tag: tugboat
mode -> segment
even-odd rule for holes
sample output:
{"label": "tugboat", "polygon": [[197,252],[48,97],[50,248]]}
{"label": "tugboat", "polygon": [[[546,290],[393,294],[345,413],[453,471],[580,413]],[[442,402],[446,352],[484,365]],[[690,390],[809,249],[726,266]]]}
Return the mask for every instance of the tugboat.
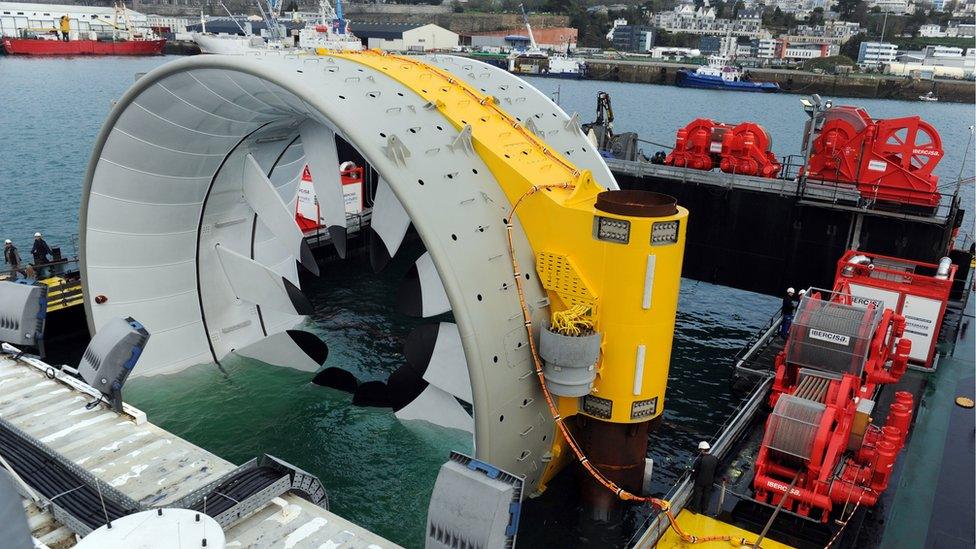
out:
{"label": "tugboat", "polygon": [[92,31],[82,34],[77,31],[67,31],[68,40],[60,40],[56,32],[38,33],[34,32],[20,38],[5,37],[2,42],[3,50],[9,55],[55,56],[80,55],[160,55],[167,41],[159,37],[149,29],[134,29],[129,18],[124,3],[116,3],[114,21],[109,23],[113,28],[111,36],[106,39],[100,38],[98,34]]}
{"label": "tugboat", "polygon": [[724,89],[740,91],[761,92],[777,92],[781,89],[778,84],[773,82],[753,82],[748,71],[744,72],[739,68],[730,64],[730,59],[723,55],[713,55],[708,57],[708,64],[691,71],[684,69],[678,69],[676,77],[676,86],[683,87],[705,89]]}
{"label": "tugboat", "polygon": [[710,55],[706,65],[693,70],[681,69],[676,72],[676,86],[703,89],[725,89],[741,91],[764,92],[776,92],[780,90],[779,85],[772,82],[755,82],[748,71],[743,72],[741,68],[733,64],[736,45],[735,38],[728,34],[721,42],[721,46],[717,54]]}

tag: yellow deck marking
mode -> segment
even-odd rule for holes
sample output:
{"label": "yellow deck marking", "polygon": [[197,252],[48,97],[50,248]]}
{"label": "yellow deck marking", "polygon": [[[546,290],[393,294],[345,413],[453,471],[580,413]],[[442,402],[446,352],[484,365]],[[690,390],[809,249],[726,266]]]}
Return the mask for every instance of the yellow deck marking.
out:
{"label": "yellow deck marking", "polygon": [[[758,538],[757,534],[730,525],[713,518],[682,509],[677,518],[678,523],[684,531],[699,537],[724,536],[732,536],[736,541],[713,541],[691,544],[683,541],[673,529],[669,529],[656,546],[659,549],[683,548],[708,549],[735,547],[750,547],[750,545],[742,544],[737,540],[745,539],[747,543],[752,543]],[[763,540],[761,545],[762,549],[791,549],[793,547],[768,539]]]}

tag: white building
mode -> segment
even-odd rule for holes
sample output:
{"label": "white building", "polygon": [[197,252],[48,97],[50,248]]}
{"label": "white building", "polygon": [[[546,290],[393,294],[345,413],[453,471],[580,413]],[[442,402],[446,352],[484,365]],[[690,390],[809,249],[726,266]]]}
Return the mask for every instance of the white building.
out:
{"label": "white building", "polygon": [[861,66],[879,66],[883,64],[895,62],[897,54],[897,45],[890,43],[868,42],[861,42],[857,62]]}
{"label": "white building", "polygon": [[760,59],[772,59],[776,58],[778,40],[771,38],[763,38],[758,41],[756,53],[756,57]]}
{"label": "white building", "polygon": [[649,50],[649,52],[652,58],[658,59],[681,60],[687,58],[701,57],[701,52],[699,49],[695,49],[671,47],[654,47]]}
{"label": "white building", "polygon": [[871,0],[868,4],[869,9],[870,8],[878,7],[882,12],[887,12],[892,14],[901,15],[914,12],[914,6],[910,0]]}
{"label": "white building", "polygon": [[943,37],[947,35],[941,28],[938,24],[927,24],[919,26],[919,36],[924,37]]}
{"label": "white building", "polygon": [[183,35],[187,34],[186,26],[192,23],[185,17],[159,15],[149,14],[147,17],[147,25],[160,33],[172,33],[178,35]]}
{"label": "white building", "polygon": [[669,32],[676,32],[703,35],[728,35],[755,38],[763,34],[761,16],[761,11],[757,9],[742,10],[737,18],[733,20],[721,18],[717,18],[714,8],[706,6],[697,8],[689,4],[682,4],[667,12],[660,12],[653,15],[652,22],[654,27]]}
{"label": "white building", "polygon": [[976,36],[976,25],[972,24],[962,24],[954,25],[950,24],[947,28],[947,36],[954,37],[972,37]]}
{"label": "white building", "polygon": [[964,48],[940,45],[927,45],[923,51],[926,58],[962,58],[964,55]]}
{"label": "white building", "polygon": [[805,60],[831,56],[839,54],[839,47],[835,44],[799,44],[795,45],[789,44],[785,44],[780,58],[787,60],[801,62]]}
{"label": "white building", "polygon": [[418,51],[451,50],[460,46],[460,38],[458,34],[434,24],[371,24],[354,22],[349,25],[352,33],[363,40],[368,48],[390,51]]}
{"label": "white building", "polygon": [[799,25],[790,31],[789,36],[790,41],[794,43],[820,43],[843,44],[862,31],[860,24],[856,22],[838,21],[827,21],[822,25]]}
{"label": "white building", "polygon": [[606,36],[606,39],[611,42],[613,41],[614,31],[619,27],[628,25],[627,19],[622,18],[618,18],[614,20],[612,27],[608,32]]}
{"label": "white building", "polygon": [[[68,15],[71,21],[70,26],[72,33],[87,33],[91,32],[111,34],[115,29],[116,24],[124,28],[124,24],[115,22],[116,13],[113,7],[95,7],[74,5],[41,4],[25,3],[0,2],[0,36],[18,37],[26,30],[43,33],[48,29],[54,30],[57,23],[63,15]],[[125,12],[134,30],[148,29],[147,16],[126,8]]]}

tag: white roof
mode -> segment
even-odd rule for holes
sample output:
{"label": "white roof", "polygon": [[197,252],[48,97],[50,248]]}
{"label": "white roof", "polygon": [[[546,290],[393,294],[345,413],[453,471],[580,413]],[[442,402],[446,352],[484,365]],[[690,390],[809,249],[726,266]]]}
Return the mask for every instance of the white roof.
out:
{"label": "white roof", "polygon": [[[53,4],[28,3],[6,2],[0,2],[0,13],[7,11],[14,13],[20,12],[27,13],[73,14],[90,14],[103,16],[114,14],[114,7],[102,7],[75,5]],[[129,15],[141,15],[143,14],[127,8]]]}

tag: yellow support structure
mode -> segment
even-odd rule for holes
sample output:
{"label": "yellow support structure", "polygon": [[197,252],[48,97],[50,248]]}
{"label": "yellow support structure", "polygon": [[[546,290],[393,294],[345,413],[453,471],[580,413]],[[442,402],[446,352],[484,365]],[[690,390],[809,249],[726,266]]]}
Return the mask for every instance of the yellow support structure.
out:
{"label": "yellow support structure", "polygon": [[[493,97],[483,94],[445,72],[418,60],[374,52],[334,52],[321,50],[317,53],[358,62],[390,76],[409,88],[448,119],[459,131],[470,131],[473,149],[483,159],[512,204],[536,186],[570,184],[572,189],[546,189],[531,196],[516,214],[536,255],[536,267],[554,310],[564,310],[579,304],[589,305],[594,328],[603,335],[598,372],[591,394],[583,398],[559,398],[558,408],[564,417],[581,413],[606,422],[628,424],[645,423],[662,414],[676,312],[688,211],[672,205],[667,213],[647,214],[629,204],[611,204],[601,211],[597,198],[604,190],[587,170],[583,172],[499,107]],[[553,459],[545,478],[550,478],[568,455],[560,437],[554,437]],[[608,194],[634,197],[628,190]]]}

